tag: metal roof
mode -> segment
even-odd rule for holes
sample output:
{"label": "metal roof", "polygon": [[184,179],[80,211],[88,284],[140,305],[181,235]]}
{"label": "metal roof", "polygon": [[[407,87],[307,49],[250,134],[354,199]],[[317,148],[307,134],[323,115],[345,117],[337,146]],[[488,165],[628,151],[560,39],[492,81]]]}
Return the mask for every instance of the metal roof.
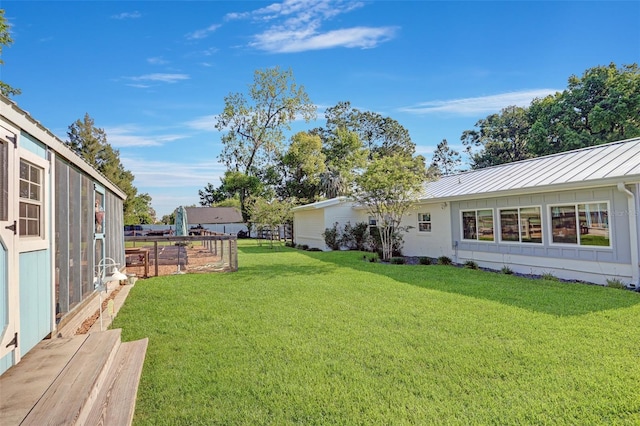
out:
{"label": "metal roof", "polygon": [[570,151],[532,159],[485,168],[443,177],[436,181],[425,183],[423,199],[446,198],[509,192],[547,191],[577,186],[583,183],[594,185],[604,185],[619,181],[640,182],[640,137],[627,140]]}

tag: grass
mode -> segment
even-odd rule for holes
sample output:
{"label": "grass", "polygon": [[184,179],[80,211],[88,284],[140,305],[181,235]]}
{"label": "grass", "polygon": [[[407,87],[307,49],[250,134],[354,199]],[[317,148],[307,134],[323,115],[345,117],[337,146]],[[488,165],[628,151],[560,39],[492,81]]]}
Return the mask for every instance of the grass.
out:
{"label": "grass", "polygon": [[503,424],[640,424],[640,368],[638,363],[640,334],[640,294],[603,287],[535,280],[448,266],[390,265],[366,261],[361,252],[311,253],[284,247],[276,251],[241,240],[238,273],[170,276],[138,281],[113,326],[123,328],[123,339],[151,338],[136,404],[135,425],[238,425]]}

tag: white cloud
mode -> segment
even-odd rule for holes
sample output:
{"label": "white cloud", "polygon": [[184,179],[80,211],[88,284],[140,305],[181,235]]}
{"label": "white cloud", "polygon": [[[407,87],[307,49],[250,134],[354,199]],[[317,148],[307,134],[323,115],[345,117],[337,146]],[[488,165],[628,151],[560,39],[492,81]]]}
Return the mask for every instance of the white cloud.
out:
{"label": "white cloud", "polygon": [[105,128],[109,144],[116,148],[126,147],[147,146],[161,146],[167,143],[184,138],[184,135],[172,134],[164,134],[146,135],[135,126],[120,126],[122,127]]}
{"label": "white cloud", "polygon": [[127,19],[136,19],[141,17],[143,15],[137,11],[133,11],[135,12],[125,12],[111,16],[112,19],[116,19],[120,20]]}
{"label": "white cloud", "polygon": [[150,161],[143,158],[131,157],[123,157],[121,160],[126,169],[131,170],[135,177],[135,183],[136,187],[152,188],[180,188],[192,186],[196,186],[202,189],[208,181],[217,186],[220,177],[224,175],[225,166],[216,161],[189,162],[185,163],[162,161]]}
{"label": "white cloud", "polygon": [[429,101],[406,107],[400,109],[401,111],[419,115],[423,115],[437,113],[445,113],[455,115],[472,115],[492,113],[496,113],[505,107],[515,105],[515,106],[526,107],[536,98],[541,98],[560,91],[556,89],[533,89],[472,98],[465,98],[441,101]]}
{"label": "white cloud", "polygon": [[216,122],[217,118],[217,115],[209,115],[205,116],[199,117],[185,123],[188,127],[196,130],[213,131],[218,131],[215,127]]}
{"label": "white cloud", "polygon": [[393,27],[355,27],[330,31],[323,33],[317,33],[310,28],[305,30],[293,31],[270,30],[256,36],[254,41],[250,45],[262,50],[279,53],[289,53],[313,50],[329,49],[337,47],[356,48],[373,48],[383,42],[392,39],[397,29]]}
{"label": "white cloud", "polygon": [[167,61],[161,57],[150,57],[152,58],[147,58],[147,62],[150,64],[155,65],[163,65],[168,63],[168,61]]}
{"label": "white cloud", "polygon": [[213,24],[208,27],[204,29],[194,31],[186,35],[186,38],[190,40],[198,39],[202,39],[207,37],[212,33],[216,31],[221,25],[217,24]]}
{"label": "white cloud", "polygon": [[342,0],[286,0],[280,3],[273,3],[250,13],[226,15],[226,20],[253,19],[256,23],[271,25],[266,30],[253,36],[253,41],[248,44],[251,47],[269,52],[282,53],[287,53],[334,48],[338,47],[351,48],[372,48],[393,38],[399,28],[391,26],[375,27],[359,26],[326,30],[322,28],[324,23],[338,16],[364,6],[364,2],[358,2]]}
{"label": "white cloud", "polygon": [[184,80],[188,80],[190,77],[186,74],[177,74],[157,73],[153,73],[144,75],[132,77],[125,77],[128,79],[134,81],[151,81],[158,82],[173,83]]}

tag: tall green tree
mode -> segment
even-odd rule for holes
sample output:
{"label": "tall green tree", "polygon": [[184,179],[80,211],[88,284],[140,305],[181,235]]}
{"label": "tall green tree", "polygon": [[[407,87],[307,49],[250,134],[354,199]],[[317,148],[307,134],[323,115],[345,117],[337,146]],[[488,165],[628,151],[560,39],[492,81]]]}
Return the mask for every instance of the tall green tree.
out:
{"label": "tall green tree", "polygon": [[[516,106],[510,106],[503,109],[497,114],[491,114],[487,118],[479,120],[475,125],[479,130],[467,130],[462,133],[461,140],[466,147],[471,159],[471,167],[475,169],[523,160],[532,156],[528,147],[528,141],[530,125],[527,109]],[[473,151],[479,147],[480,151]]]}
{"label": "tall green tree", "polygon": [[395,120],[374,112],[360,110],[352,107],[349,101],[343,101],[325,111],[326,127],[314,130],[325,140],[329,140],[336,135],[339,128],[356,133],[366,149],[368,149],[370,159],[377,155],[391,155],[399,153],[412,156],[415,152],[415,145],[411,139],[408,130]]}
{"label": "tall green tree", "polygon": [[443,139],[437,146],[432,157],[432,161],[430,166],[431,170],[437,170],[438,174],[446,176],[458,172],[462,161],[458,152],[450,147],[447,140]]}
{"label": "tall green tree", "polygon": [[[223,149],[219,157],[229,171],[238,172],[250,177],[257,176],[259,171],[269,165],[273,165],[275,159],[280,156],[284,140],[284,130],[290,130],[291,122],[301,117],[307,122],[316,117],[316,107],[309,99],[304,87],[296,85],[292,71],[275,67],[254,72],[254,82],[249,88],[248,95],[240,93],[232,93],[225,97],[223,112],[217,117],[216,128],[224,133],[222,137]],[[240,193],[242,209],[245,212],[245,200],[250,194],[243,189]]]}
{"label": "tall green tree", "polygon": [[369,152],[364,146],[361,140],[356,133],[343,127],[335,129],[333,133],[325,136],[323,151],[325,155],[326,167],[320,178],[320,193],[328,198],[348,195],[352,193],[357,172],[365,167]]}
{"label": "tall green tree", "polygon": [[[5,10],[0,8],[0,67],[4,66],[4,61],[2,59],[2,53],[3,47],[7,47],[13,44],[13,40],[11,36],[10,30],[10,26],[7,21],[5,17]],[[21,94],[21,90],[13,87],[6,83],[0,80],[0,93],[7,97],[13,96]]]}
{"label": "tall green tree", "polygon": [[124,224],[154,223],[155,219],[155,213],[151,206],[151,197],[147,194],[137,194],[137,188],[133,185],[134,177],[130,171],[125,169],[120,160],[119,151],[111,147],[107,140],[107,136],[104,130],[95,126],[94,121],[87,112],[82,120],[78,119],[70,125],[67,134],[69,139],[65,143],[70,149],[83,158],[126,194],[127,198],[124,202]]}
{"label": "tall green tree", "polygon": [[375,217],[382,246],[382,260],[389,260],[393,254],[394,244],[404,230],[401,226],[401,221],[407,211],[419,200],[424,183],[428,178],[424,158],[420,156],[411,156],[400,154],[376,157],[370,162],[362,174],[357,177],[357,189],[354,197],[357,202],[366,207],[369,215]]}
{"label": "tall green tree", "polygon": [[586,70],[581,77],[573,75],[568,80],[568,87],[563,92],[534,100],[529,110],[529,119],[531,123],[531,130],[529,134],[529,144],[531,153],[536,156],[550,154],[640,136],[640,70],[637,64],[618,66],[613,63],[607,66],[598,66]]}
{"label": "tall green tree", "polygon": [[312,135],[306,132],[298,132],[291,138],[291,142],[286,153],[282,159],[282,184],[277,192],[279,197],[285,199],[295,199],[297,203],[304,204],[316,201],[320,192],[321,175],[326,171],[325,156],[322,150],[322,139],[317,135]]}

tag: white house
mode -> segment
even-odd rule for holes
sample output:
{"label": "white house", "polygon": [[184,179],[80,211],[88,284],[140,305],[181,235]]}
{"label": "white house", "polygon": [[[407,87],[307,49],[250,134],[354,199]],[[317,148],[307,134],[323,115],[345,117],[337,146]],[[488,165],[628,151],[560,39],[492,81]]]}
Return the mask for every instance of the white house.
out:
{"label": "white house", "polygon": [[66,147],[63,142],[9,99],[0,95],[0,374],[16,363],[43,338],[60,333],[61,328],[88,305],[97,295],[94,285],[98,272],[96,267],[107,258],[124,266],[123,205],[125,194],[81,158]]}
{"label": "white house", "polygon": [[[403,254],[411,256],[450,256],[455,262],[476,261],[480,266],[498,269],[507,266],[516,272],[537,274],[550,273],[560,278],[581,280],[602,284],[608,279],[617,279],[640,287],[639,239],[640,219],[640,137],[628,140],[447,176],[425,185],[424,194],[414,209],[407,213],[402,224],[411,228],[404,236]],[[326,249],[321,233],[335,223],[360,222],[369,219],[366,210],[345,199],[334,199],[294,208],[294,243]]]}

